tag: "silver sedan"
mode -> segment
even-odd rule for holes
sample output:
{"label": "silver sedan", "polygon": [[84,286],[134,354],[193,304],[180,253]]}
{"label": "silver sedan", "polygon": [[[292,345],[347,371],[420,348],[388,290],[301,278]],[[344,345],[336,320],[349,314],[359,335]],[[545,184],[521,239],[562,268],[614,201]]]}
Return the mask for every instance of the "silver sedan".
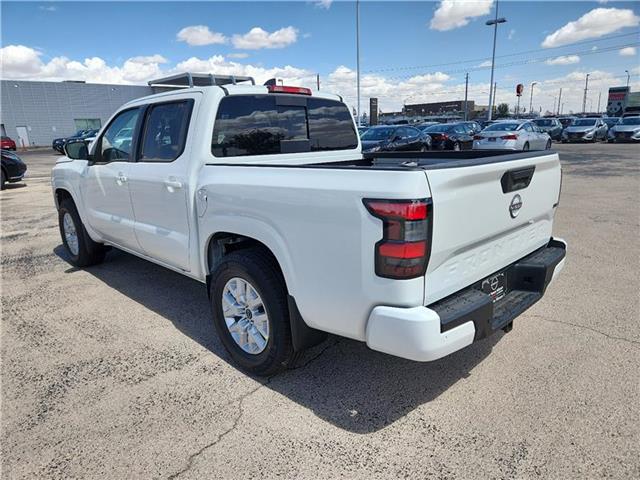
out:
{"label": "silver sedan", "polygon": [[520,150],[521,151],[551,149],[551,139],[548,134],[540,131],[536,125],[529,121],[523,120],[505,120],[499,121],[489,126],[474,136],[473,149],[478,150],[494,150],[498,149],[507,150]]}

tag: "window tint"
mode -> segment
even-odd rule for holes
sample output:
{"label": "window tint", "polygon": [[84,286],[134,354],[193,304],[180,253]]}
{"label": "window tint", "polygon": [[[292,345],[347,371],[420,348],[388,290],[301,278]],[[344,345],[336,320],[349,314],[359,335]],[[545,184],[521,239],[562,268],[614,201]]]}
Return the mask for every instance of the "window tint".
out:
{"label": "window tint", "polygon": [[[151,106],[147,111],[140,157],[140,161],[153,162],[170,162],[174,160],[183,152],[184,148],[190,115],[193,101],[185,101],[166,103]],[[128,136],[132,134],[124,129],[117,135],[122,136]]]}
{"label": "window tint", "polygon": [[467,132],[464,126],[460,125],[456,125],[453,129],[455,133],[460,134],[466,134]]}
{"label": "window tint", "polygon": [[[132,134],[135,128],[140,112],[139,108],[135,108],[121,113],[115,117],[101,138],[100,143],[100,156],[99,161],[103,162],[122,161],[129,161],[131,157],[132,143]],[[125,131],[129,133],[124,134]]]}
{"label": "window tint", "polygon": [[273,154],[293,152],[347,149],[354,149],[357,145],[357,135],[349,111],[343,103],[323,99],[294,97],[296,105],[277,105],[276,98],[286,96],[270,95],[252,95],[225,97],[220,104],[215,123],[212,141],[212,153],[218,157]]}

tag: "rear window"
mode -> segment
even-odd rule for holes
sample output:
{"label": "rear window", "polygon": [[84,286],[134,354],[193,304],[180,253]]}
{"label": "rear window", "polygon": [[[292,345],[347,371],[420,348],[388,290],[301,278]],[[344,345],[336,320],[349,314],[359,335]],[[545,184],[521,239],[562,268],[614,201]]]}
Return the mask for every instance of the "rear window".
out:
{"label": "rear window", "polygon": [[350,114],[345,104],[335,101],[310,97],[279,95],[245,95],[225,97],[221,100],[215,122],[212,141],[212,154],[217,157],[227,157],[317,151],[344,150],[356,148],[358,144],[358,137]]}

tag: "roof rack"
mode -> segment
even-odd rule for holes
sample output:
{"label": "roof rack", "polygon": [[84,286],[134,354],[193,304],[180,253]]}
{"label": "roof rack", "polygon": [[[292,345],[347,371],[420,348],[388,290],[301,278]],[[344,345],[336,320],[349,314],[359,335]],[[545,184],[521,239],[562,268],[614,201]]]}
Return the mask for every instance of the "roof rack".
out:
{"label": "roof rack", "polygon": [[253,77],[247,76],[222,75],[199,73],[192,73],[186,72],[167,77],[148,81],[148,86],[163,86],[192,88],[198,86],[218,86],[250,81],[252,85],[256,85]]}

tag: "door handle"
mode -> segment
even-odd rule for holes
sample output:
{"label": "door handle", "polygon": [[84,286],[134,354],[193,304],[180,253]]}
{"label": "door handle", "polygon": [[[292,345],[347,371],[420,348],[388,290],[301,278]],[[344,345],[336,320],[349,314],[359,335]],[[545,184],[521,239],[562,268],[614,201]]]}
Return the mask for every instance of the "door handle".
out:
{"label": "door handle", "polygon": [[116,178],[116,183],[120,186],[121,186],[127,182],[127,177],[121,172],[119,172]]}
{"label": "door handle", "polygon": [[175,180],[174,180],[169,179],[164,182],[169,192],[174,192],[174,191],[182,188],[183,186],[182,182]]}

